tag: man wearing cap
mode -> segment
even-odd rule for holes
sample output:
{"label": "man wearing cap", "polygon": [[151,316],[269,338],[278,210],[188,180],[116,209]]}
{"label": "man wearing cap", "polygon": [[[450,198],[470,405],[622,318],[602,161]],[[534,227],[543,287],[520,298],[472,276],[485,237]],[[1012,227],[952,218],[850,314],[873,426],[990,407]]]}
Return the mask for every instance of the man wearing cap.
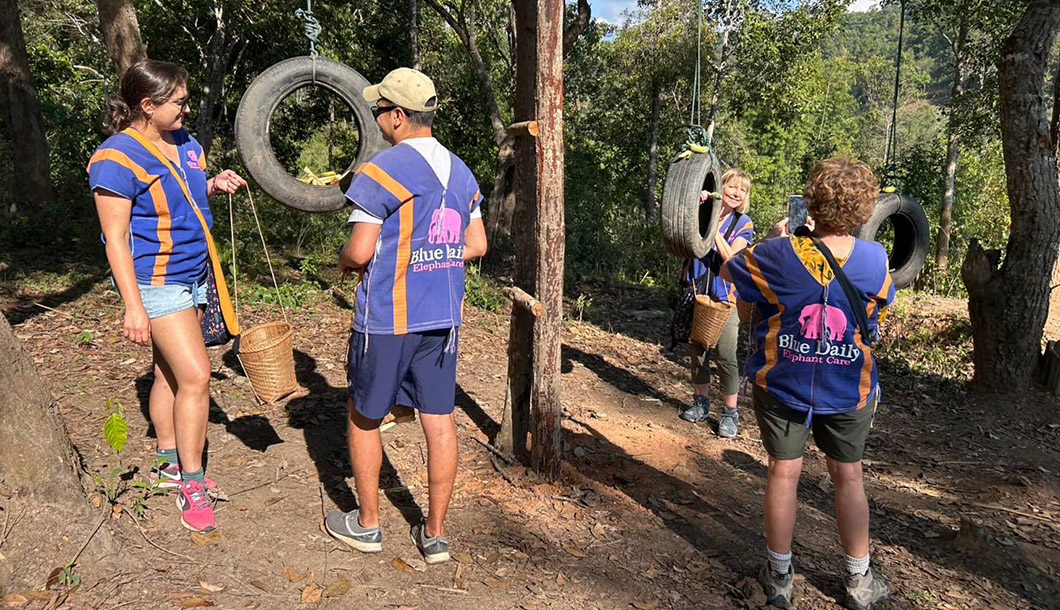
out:
{"label": "man wearing cap", "polygon": [[486,235],[479,207],[482,201],[477,182],[466,164],[431,136],[438,98],[432,81],[418,70],[399,68],[362,92],[384,137],[393,147],[378,153],[360,167],[345,195],[353,205],[351,237],[339,256],[340,271],[363,273],[357,292],[355,315],[348,357],[348,441],[360,508],[349,512],[333,511],[325,520],[329,534],[362,552],[379,552],[382,548],[378,494],[383,452],[379,424],[396,403],[418,409],[428,448],[429,511],[426,521],[412,527],[412,538],[429,565],[450,559],[444,523],[456,475],[458,450],[454,417],[457,352],[465,286],[464,263],[486,254]]}

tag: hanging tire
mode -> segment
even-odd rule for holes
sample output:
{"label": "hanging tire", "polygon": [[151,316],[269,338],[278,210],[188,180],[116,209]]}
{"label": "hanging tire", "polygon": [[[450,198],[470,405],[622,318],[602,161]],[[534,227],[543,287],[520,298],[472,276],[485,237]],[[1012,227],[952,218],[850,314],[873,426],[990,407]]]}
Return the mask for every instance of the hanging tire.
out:
{"label": "hanging tire", "polygon": [[718,226],[721,202],[712,199],[700,205],[699,200],[701,191],[717,192],[720,188],[720,164],[712,152],[701,154],[693,154],[687,159],[677,159],[671,164],[667,174],[661,206],[661,221],[664,246],[669,253],[683,259],[704,257],[711,249]]}
{"label": "hanging tire", "polygon": [[[280,203],[301,211],[320,213],[340,210],[347,204],[342,185],[347,185],[356,167],[387,146],[367,104],[360,93],[371,84],[360,74],[346,65],[324,58],[296,57],[275,64],[260,74],[247,89],[240,102],[235,121],[235,142],[246,169],[255,182],[269,195]],[[344,180],[330,186],[316,186],[302,183],[289,173],[277,158],[270,143],[269,132],[272,115],[283,100],[299,89],[311,85],[322,86],[339,97],[353,112],[359,131],[359,150],[354,160],[344,173]]]}
{"label": "hanging tire", "polygon": [[897,290],[911,285],[924,266],[930,247],[930,231],[928,219],[921,205],[915,199],[895,193],[885,193],[880,195],[874,213],[867,223],[851,233],[857,238],[868,241],[879,241],[881,227],[888,222],[893,229],[893,236],[888,232],[882,243],[888,249],[890,269],[893,283]]}

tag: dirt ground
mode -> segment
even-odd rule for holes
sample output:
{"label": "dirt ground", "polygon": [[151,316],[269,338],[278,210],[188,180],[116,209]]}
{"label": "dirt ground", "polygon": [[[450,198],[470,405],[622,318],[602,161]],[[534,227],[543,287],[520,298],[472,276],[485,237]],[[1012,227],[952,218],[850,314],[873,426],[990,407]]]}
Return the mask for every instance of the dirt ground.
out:
{"label": "dirt ground", "polygon": [[[105,524],[120,548],[76,566],[80,587],[45,586],[50,571],[68,560],[84,540],[79,536],[42,550],[19,524],[19,516],[40,508],[22,505],[0,486],[0,598],[11,607],[40,608],[344,608],[635,609],[752,608],[762,604],[761,592],[747,580],[763,561],[762,507],[766,458],[745,396],[741,437],[722,441],[707,424],[688,425],[676,416],[689,397],[684,352],[664,349],[669,316],[664,293],[640,288],[586,285],[594,305],[566,324],[563,355],[565,466],[561,481],[546,483],[519,467],[496,464],[481,443],[493,437],[501,419],[506,369],[507,314],[469,308],[461,347],[457,419],[461,440],[460,470],[447,528],[456,560],[441,566],[425,567],[406,532],[426,507],[425,444],[417,424],[401,424],[384,433],[384,552],[360,555],[322,533],[322,514],[356,506],[344,438],[344,354],[351,311],[340,290],[323,293],[312,306],[293,313],[298,378],[309,392],[282,405],[260,407],[228,347],[214,348],[208,474],[219,482],[218,533],[204,537],[181,529],[172,496],[153,498],[138,526],[125,511]],[[1060,401],[1040,393],[1005,398],[978,394],[966,388],[971,364],[964,302],[903,295],[881,348],[884,397],[865,458],[875,560],[895,585],[893,608],[1060,608]],[[59,301],[10,281],[1,285],[0,304],[48,384],[89,473],[106,473],[110,457],[101,433],[108,398],[124,404],[131,431],[122,464],[142,479],[155,447],[145,410],[151,379],[150,352],[121,339],[121,303],[105,281],[89,282]],[[822,454],[810,448],[802,481],[795,551],[798,608],[832,609],[842,597],[841,550],[833,527],[831,490]],[[259,304],[243,311],[244,327],[280,317],[278,311]],[[118,500],[131,507],[132,492]]]}

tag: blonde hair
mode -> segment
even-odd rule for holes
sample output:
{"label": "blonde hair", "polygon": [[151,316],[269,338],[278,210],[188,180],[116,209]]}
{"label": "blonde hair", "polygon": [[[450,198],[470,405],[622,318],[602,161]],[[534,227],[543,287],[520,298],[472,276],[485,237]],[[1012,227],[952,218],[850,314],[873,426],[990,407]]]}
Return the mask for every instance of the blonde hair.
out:
{"label": "blonde hair", "polygon": [[818,228],[844,235],[867,222],[874,212],[879,192],[879,182],[870,168],[864,162],[840,157],[834,157],[819,162],[812,170],[810,181],[803,194],[807,210]]}
{"label": "blonde hair", "polygon": [[724,172],[721,178],[722,191],[729,182],[736,180],[742,181],[747,187],[747,192],[746,197],[743,203],[737,211],[742,214],[746,214],[749,211],[751,198],[751,181],[748,175],[744,170],[737,168],[731,168]]}

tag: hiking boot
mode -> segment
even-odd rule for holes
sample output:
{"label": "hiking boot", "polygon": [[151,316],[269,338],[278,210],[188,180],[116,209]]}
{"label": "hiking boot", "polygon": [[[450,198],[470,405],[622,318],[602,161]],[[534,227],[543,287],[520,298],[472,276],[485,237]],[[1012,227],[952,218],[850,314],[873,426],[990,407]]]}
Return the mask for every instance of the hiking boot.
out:
{"label": "hiking boot", "polygon": [[739,415],[736,409],[723,408],[718,427],[718,435],[722,438],[735,438],[739,433]]}
{"label": "hiking boot", "polygon": [[889,579],[875,571],[870,567],[865,574],[857,575],[848,575],[846,579],[846,596],[845,607],[851,610],[871,610],[879,603],[889,601],[891,593]]}
{"label": "hiking boot", "polygon": [[[166,462],[161,462],[153,466],[148,475],[148,483],[161,489],[176,489],[181,487],[182,477],[181,467],[177,464],[173,464]],[[217,485],[215,481],[207,477],[205,479],[205,488],[209,491],[213,491]]]}
{"label": "hiking boot", "polygon": [[682,412],[679,417],[683,420],[692,423],[696,423],[707,419],[709,412],[709,399],[704,396],[695,396],[693,400],[692,406]]}
{"label": "hiking boot", "polygon": [[362,525],[359,519],[359,510],[344,512],[336,510],[327,515],[325,522],[325,527],[331,536],[359,551],[366,553],[376,553],[382,551],[382,533],[379,527],[367,528]]}
{"label": "hiking boot", "polygon": [[428,537],[426,533],[426,522],[412,526],[411,532],[411,536],[415,544],[423,556],[425,561],[428,565],[432,565],[447,562],[450,558],[448,540],[444,537]]}
{"label": "hiking boot", "polygon": [[787,574],[782,575],[774,572],[768,563],[759,571],[758,580],[764,591],[767,605],[771,605],[778,608],[787,609],[792,608],[793,572],[793,567],[789,566]]}
{"label": "hiking boot", "polygon": [[195,481],[182,481],[180,485],[180,489],[176,499],[177,506],[181,511],[181,522],[184,527],[197,532],[209,532],[216,529],[215,517],[211,501],[203,485]]}

